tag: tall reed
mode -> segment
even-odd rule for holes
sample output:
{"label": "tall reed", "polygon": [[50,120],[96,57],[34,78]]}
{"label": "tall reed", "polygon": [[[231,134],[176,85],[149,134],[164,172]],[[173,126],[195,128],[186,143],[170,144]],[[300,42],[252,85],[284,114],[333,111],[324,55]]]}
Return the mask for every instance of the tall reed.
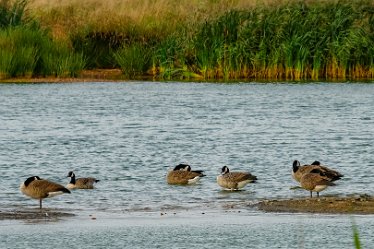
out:
{"label": "tall reed", "polygon": [[26,18],[25,13],[28,2],[27,0],[18,0],[14,1],[6,0],[0,0],[0,29],[2,28],[19,26],[24,24],[30,21]]}
{"label": "tall reed", "polygon": [[36,21],[26,14],[27,0],[21,0],[11,1],[7,0],[1,0],[0,5],[0,79],[14,77],[51,76],[77,76],[78,72],[82,70],[85,66],[85,60],[84,56],[71,50],[66,43],[60,43],[52,39],[49,33],[41,28]]}
{"label": "tall reed", "polygon": [[357,78],[372,77],[374,55],[372,50],[374,43],[371,23],[373,19],[373,6],[369,4],[364,8],[359,4],[346,2],[328,3],[320,4],[316,3],[308,5],[303,2],[289,4],[273,8],[259,8],[243,11],[230,11],[213,21],[203,24],[197,34],[194,42],[196,50],[196,62],[204,77],[229,77],[278,78],[296,80],[304,79],[335,78]]}
{"label": "tall reed", "polygon": [[47,40],[44,44],[42,49],[40,49],[39,67],[34,74],[42,76],[68,77],[77,77],[82,70],[86,67],[86,59],[82,53],[75,53],[70,50],[65,44],[57,41]]}
{"label": "tall reed", "polygon": [[357,226],[352,218],[352,223],[353,237],[354,245],[356,249],[361,249],[361,244],[360,240],[359,233]]}
{"label": "tall reed", "polygon": [[38,52],[38,48],[37,44],[32,41],[38,42],[39,37],[37,37],[37,34],[32,31],[26,29],[20,28],[9,28],[4,30],[0,30],[0,74],[2,78],[14,77],[19,76],[31,76],[33,73],[37,63],[38,58],[37,54]]}
{"label": "tall reed", "polygon": [[143,76],[147,73],[146,71],[150,68],[151,64],[151,52],[149,48],[140,44],[133,44],[131,45],[125,46],[114,53],[113,56],[116,61],[120,66],[122,70],[124,75],[129,78],[134,78],[137,76]]}
{"label": "tall reed", "polygon": [[[44,33],[48,38],[43,46],[38,46],[34,74],[47,75],[77,75],[78,69],[72,70],[68,68],[121,68],[127,78],[131,78],[148,73],[159,79],[215,79],[219,78],[232,79],[287,79],[291,80],[348,79],[374,78],[374,5],[371,0],[309,1],[296,0],[286,1],[261,0],[256,3],[242,0],[230,1],[192,1],[182,0],[178,4],[170,0],[119,1],[113,0],[104,3],[97,0],[70,0],[60,5],[56,3],[47,4],[41,0],[36,0],[40,7],[33,9],[33,17],[38,17],[42,30],[49,29],[52,33]],[[4,52],[3,65],[12,56],[10,51]],[[55,69],[52,61],[58,61],[59,66]],[[33,52],[27,52],[29,56],[33,57]]]}

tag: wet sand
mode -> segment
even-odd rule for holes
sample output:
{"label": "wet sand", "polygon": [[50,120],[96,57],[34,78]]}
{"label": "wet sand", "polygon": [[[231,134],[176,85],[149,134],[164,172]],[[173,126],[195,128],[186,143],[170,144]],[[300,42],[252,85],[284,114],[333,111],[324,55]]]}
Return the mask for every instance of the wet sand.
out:
{"label": "wet sand", "polygon": [[74,214],[60,211],[45,209],[47,210],[0,210],[0,220],[12,220],[10,219],[19,220],[39,220],[41,219],[46,220],[44,219],[53,220],[57,220],[61,219],[75,216]]}
{"label": "wet sand", "polygon": [[[330,196],[326,197],[314,198],[282,199],[269,199],[248,203],[228,203],[227,205],[221,206],[226,210],[243,210],[248,209],[257,210],[265,212],[278,213],[309,213],[332,214],[374,214],[374,196],[364,195],[358,195],[342,197]],[[30,210],[0,210],[0,220],[57,220],[69,218],[76,216],[73,211],[44,209],[41,211],[38,209],[34,209]],[[166,212],[161,212],[161,216],[166,215]],[[149,210],[144,212],[147,213],[151,211]],[[170,209],[169,212],[174,213]],[[139,216],[139,212],[136,212]]]}
{"label": "wet sand", "polygon": [[310,213],[333,214],[374,214],[374,198],[371,196],[363,194],[364,195],[358,195],[343,197],[333,197],[307,198],[295,199],[273,200],[264,200],[254,204],[249,205],[255,207],[262,211],[269,212],[276,212],[299,213]]}

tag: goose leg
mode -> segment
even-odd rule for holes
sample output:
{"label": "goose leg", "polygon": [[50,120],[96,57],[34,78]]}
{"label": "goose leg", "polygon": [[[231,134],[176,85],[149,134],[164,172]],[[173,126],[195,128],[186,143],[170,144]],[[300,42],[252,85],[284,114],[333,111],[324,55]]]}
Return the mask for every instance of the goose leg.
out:
{"label": "goose leg", "polygon": [[40,197],[39,201],[40,205],[40,209],[42,209],[42,199]]}
{"label": "goose leg", "polygon": [[317,192],[317,196],[319,199],[319,192]]}
{"label": "goose leg", "polygon": [[310,191],[310,198],[312,198],[312,191]]}

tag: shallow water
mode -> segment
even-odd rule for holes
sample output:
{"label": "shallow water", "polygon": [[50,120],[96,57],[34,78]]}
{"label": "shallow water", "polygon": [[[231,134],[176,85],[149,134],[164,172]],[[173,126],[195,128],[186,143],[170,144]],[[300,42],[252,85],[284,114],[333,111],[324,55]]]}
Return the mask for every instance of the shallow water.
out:
{"label": "shallow water", "polygon": [[[374,165],[373,151],[374,125],[374,88],[372,84],[349,83],[329,84],[322,83],[300,84],[255,84],[155,83],[133,82],[129,83],[18,84],[0,84],[0,164],[2,179],[0,186],[0,208],[37,208],[37,200],[28,199],[19,192],[18,187],[28,176],[35,175],[65,184],[68,171],[74,170],[77,176],[92,176],[101,180],[93,191],[74,191],[72,195],[65,195],[45,200],[43,206],[49,208],[61,208],[80,213],[101,212],[108,214],[119,215],[142,211],[158,213],[171,210],[179,212],[191,211],[196,213],[213,211],[220,216],[230,206],[266,198],[284,198],[308,196],[308,192],[301,190],[289,190],[295,184],[290,175],[292,162],[295,158],[306,164],[318,160],[346,175],[335,187],[325,190],[321,195],[342,195],[358,193],[374,194],[374,176],[371,169]],[[256,234],[256,228],[262,230],[254,239],[259,248],[269,248],[267,237],[291,238],[294,231],[294,222],[300,222],[301,226],[308,226],[309,219],[290,218],[272,219],[273,215],[251,210],[255,213],[257,224],[228,222],[230,236],[242,237],[250,232]],[[182,222],[164,226],[161,230],[150,222],[142,220],[148,225],[137,231],[136,226],[125,225],[127,222],[115,222],[104,229],[98,225],[93,233],[99,235],[105,231],[111,231],[113,242],[120,231],[145,235],[154,233],[156,239],[174,231],[176,226],[183,230],[180,236],[196,236],[200,242],[210,234],[210,221],[198,223],[196,230],[193,222],[184,227]],[[223,165],[229,166],[231,170],[247,170],[258,177],[258,183],[246,187],[244,191],[234,193],[222,191],[214,181]],[[165,178],[167,171],[180,162],[189,163],[193,169],[204,169],[207,176],[198,185],[185,187],[166,185]],[[327,224],[334,231],[347,231],[338,234],[339,238],[351,241],[351,222],[344,216],[332,217],[312,216],[314,229]],[[219,240],[219,236],[224,234],[219,222],[211,221],[213,227],[212,238]],[[70,227],[70,223],[58,223],[63,225],[45,225],[56,231]],[[373,216],[367,216],[363,224],[364,228],[374,221]],[[157,244],[160,248],[174,246],[164,241]],[[274,248],[293,247],[279,242]],[[317,244],[310,242],[306,248],[318,248]],[[205,247],[214,247],[216,242],[210,241]],[[24,229],[13,223],[15,231]],[[18,237],[13,234],[6,245]],[[318,233],[312,236],[327,236],[325,229],[322,235]]]}
{"label": "shallow water", "polygon": [[[330,215],[270,214],[244,212],[238,213],[209,212],[205,214],[186,212],[161,216],[156,214],[145,213],[131,217],[107,217],[103,214],[96,214],[96,220],[92,220],[88,217],[82,217],[73,221],[60,222],[56,223],[45,222],[21,224],[13,221],[0,222],[0,243],[8,248],[144,248],[353,248],[352,221],[351,217]],[[355,216],[354,221],[359,228],[361,242],[365,249],[374,243],[372,236],[372,217],[368,221],[367,216]]]}

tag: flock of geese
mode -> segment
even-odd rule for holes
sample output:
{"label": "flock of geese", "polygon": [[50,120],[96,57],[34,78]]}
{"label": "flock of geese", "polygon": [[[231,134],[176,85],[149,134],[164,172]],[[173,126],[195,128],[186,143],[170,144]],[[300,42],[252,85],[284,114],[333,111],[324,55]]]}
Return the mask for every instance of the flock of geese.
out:
{"label": "flock of geese", "polygon": [[[92,177],[82,178],[76,178],[74,172],[70,171],[67,177],[72,178],[66,187],[48,180],[42,179],[38,176],[33,176],[26,179],[26,181],[21,184],[20,189],[22,193],[34,199],[38,199],[40,204],[40,209],[42,209],[42,199],[66,193],[71,193],[70,190],[75,189],[93,189],[96,182],[100,181]],[[324,166],[318,161],[316,161],[311,164],[301,165],[299,161],[295,160],[293,163],[292,172],[292,176],[296,181],[300,183],[300,187],[306,190],[310,191],[310,196],[312,199],[312,192],[316,192],[318,197],[320,192],[327,188],[329,186],[335,186],[334,181],[339,180],[343,175],[337,171]],[[217,176],[217,184],[223,188],[231,191],[242,189],[249,183],[256,182],[257,177],[248,172],[231,172],[227,166],[221,168],[221,174]],[[203,170],[192,170],[190,165],[186,164],[178,164],[174,169],[168,172],[166,179],[168,184],[175,185],[185,185],[194,184],[198,182],[200,178],[205,176]]]}
{"label": "flock of geese", "polygon": [[[292,176],[296,181],[300,183],[300,187],[306,190],[310,191],[310,196],[312,199],[312,192],[317,192],[317,197],[319,197],[319,193],[329,186],[335,186],[334,181],[341,179],[343,175],[337,171],[322,165],[319,161],[315,161],[311,164],[301,165],[297,159],[293,161]],[[225,189],[232,190],[239,190],[248,184],[256,181],[257,177],[248,172],[231,172],[227,166],[224,166],[221,170],[221,174],[217,178],[218,185]],[[167,182],[170,184],[195,184],[201,177],[205,176],[202,170],[196,170],[192,171],[190,166],[186,164],[180,164],[167,174]]]}
{"label": "flock of geese", "polygon": [[20,185],[20,189],[22,193],[34,199],[39,199],[39,204],[41,210],[42,208],[42,200],[45,198],[54,197],[54,196],[66,193],[71,193],[70,190],[75,189],[94,189],[94,184],[101,180],[90,177],[84,178],[76,178],[74,172],[70,171],[66,177],[70,177],[70,181],[66,187],[54,182],[48,180],[42,179],[38,176],[34,176],[27,178],[25,182]]}

